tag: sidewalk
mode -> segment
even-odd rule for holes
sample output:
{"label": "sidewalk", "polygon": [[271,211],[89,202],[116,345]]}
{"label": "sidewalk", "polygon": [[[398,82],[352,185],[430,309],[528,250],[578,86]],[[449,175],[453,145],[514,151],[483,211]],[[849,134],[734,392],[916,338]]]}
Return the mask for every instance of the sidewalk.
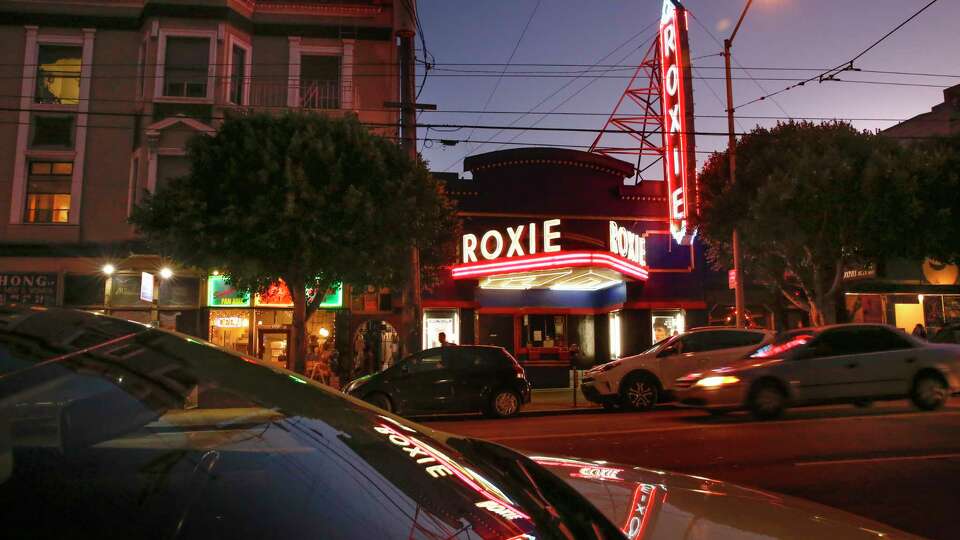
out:
{"label": "sidewalk", "polygon": [[570,388],[560,388],[558,389],[533,389],[531,392],[531,403],[524,405],[519,414],[563,412],[582,410],[600,409],[599,405],[590,402],[583,396],[578,387],[575,405],[574,402],[573,390]]}

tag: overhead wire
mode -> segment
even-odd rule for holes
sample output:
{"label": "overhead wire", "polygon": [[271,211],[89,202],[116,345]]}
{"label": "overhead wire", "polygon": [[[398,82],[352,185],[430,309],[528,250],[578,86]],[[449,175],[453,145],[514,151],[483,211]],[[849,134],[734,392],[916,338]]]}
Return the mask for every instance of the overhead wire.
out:
{"label": "overhead wire", "polygon": [[847,61],[840,64],[835,67],[803,80],[799,81],[780,90],[766,94],[735,107],[737,109],[757,102],[762,101],[804,85],[815,80],[822,84],[825,81],[835,81],[850,82],[835,78],[837,74],[847,71],[855,71],[859,68],[855,68],[853,64],[867,53],[926,10],[939,0],[932,0],[925,5],[874,42]]}

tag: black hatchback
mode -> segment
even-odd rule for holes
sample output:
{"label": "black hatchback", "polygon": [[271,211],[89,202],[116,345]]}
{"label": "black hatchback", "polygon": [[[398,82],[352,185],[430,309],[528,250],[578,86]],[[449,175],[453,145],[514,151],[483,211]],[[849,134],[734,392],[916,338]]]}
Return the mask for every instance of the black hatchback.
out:
{"label": "black hatchback", "polygon": [[388,411],[409,415],[449,412],[481,412],[496,417],[509,417],[517,414],[521,406],[530,401],[530,386],[523,369],[503,347],[461,345],[433,348],[411,355],[384,371],[356,379],[346,386],[344,391]]}

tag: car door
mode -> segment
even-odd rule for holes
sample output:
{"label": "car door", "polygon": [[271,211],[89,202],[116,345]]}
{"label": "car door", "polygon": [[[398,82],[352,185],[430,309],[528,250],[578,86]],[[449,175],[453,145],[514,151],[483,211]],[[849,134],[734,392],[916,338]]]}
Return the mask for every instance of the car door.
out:
{"label": "car door", "polygon": [[920,353],[919,346],[895,329],[881,326],[871,326],[860,329],[860,335],[870,350],[859,357],[860,364],[858,372],[861,376],[865,394],[872,396],[900,396],[908,393],[912,376]]}
{"label": "car door", "polygon": [[669,346],[662,349],[657,355],[660,367],[661,381],[665,389],[672,388],[675,380],[689,373],[700,370],[699,353],[715,348],[720,338],[717,331],[701,331],[682,335]]}
{"label": "car door", "polygon": [[471,347],[449,347],[444,350],[449,356],[449,361],[452,371],[452,396],[449,405],[449,409],[463,412],[473,412],[481,409],[481,392],[483,388],[491,383],[492,370],[485,358],[482,350]]}
{"label": "car door", "polygon": [[402,370],[395,383],[402,395],[403,409],[409,412],[432,412],[444,410],[452,400],[453,391],[452,380],[452,371],[444,361],[443,348],[433,348],[421,352],[412,357],[401,366]]}
{"label": "car door", "polygon": [[866,356],[873,352],[868,335],[861,332],[862,327],[851,326],[828,329],[820,333],[796,359],[797,364],[791,366],[791,382],[797,392],[797,397],[803,401],[827,401],[869,396],[869,386],[865,381],[863,366]]}

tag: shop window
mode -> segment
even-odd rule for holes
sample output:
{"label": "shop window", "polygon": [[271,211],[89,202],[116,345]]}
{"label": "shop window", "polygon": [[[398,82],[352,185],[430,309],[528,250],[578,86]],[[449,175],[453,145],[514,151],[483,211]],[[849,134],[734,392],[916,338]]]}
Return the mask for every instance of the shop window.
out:
{"label": "shop window", "polygon": [[441,332],[445,334],[447,341],[451,343],[460,343],[458,332],[458,315],[456,310],[436,310],[430,309],[424,311],[423,320],[423,348],[429,348],[436,347],[440,345],[438,337]]}
{"label": "shop window", "polygon": [[683,312],[680,310],[667,310],[663,311],[654,311],[651,318],[653,335],[653,342],[655,343],[672,336],[680,334],[685,331],[685,321]]}
{"label": "shop window", "polygon": [[64,296],[64,305],[71,306],[84,306],[103,305],[105,297],[105,277],[101,274],[92,275],[72,274],[65,275]]}
{"label": "shop window", "polygon": [[234,104],[241,105],[246,105],[247,101],[246,97],[247,91],[249,74],[247,71],[250,52],[248,48],[234,42],[231,48],[231,60],[229,82],[228,101]]}
{"label": "shop window", "polygon": [[302,55],[300,61],[300,105],[305,108],[322,109],[340,109],[341,93],[341,60],[340,56],[318,55]]}
{"label": "shop window", "polygon": [[31,161],[29,165],[29,172],[27,189],[25,223],[68,223],[71,200],[71,189],[73,169],[73,162],[68,162]]}
{"label": "shop window", "polygon": [[163,76],[163,96],[172,97],[204,98],[208,97],[208,80],[210,49],[210,39],[205,37],[168,36],[165,40]]}
{"label": "shop window", "polygon": [[189,175],[191,168],[191,162],[187,156],[178,156],[162,155],[157,158],[156,189],[158,191],[168,184],[173,179]]}
{"label": "shop window", "polygon": [[35,99],[37,103],[74,105],[79,104],[82,55],[82,47],[70,45],[51,45],[41,44],[38,49]]}
{"label": "shop window", "polygon": [[561,315],[524,315],[524,335],[525,341],[524,346],[541,348],[566,347],[565,322],[565,316]]}
{"label": "shop window", "polygon": [[135,274],[114,274],[110,279],[111,284],[109,304],[113,306],[148,306],[151,304],[140,299],[140,292],[141,276],[139,272]]}
{"label": "shop window", "polygon": [[31,147],[38,148],[72,149],[74,145],[74,115],[58,115],[34,114],[33,119],[30,142]]}
{"label": "shop window", "polygon": [[182,306],[193,306],[199,304],[199,287],[200,283],[199,279],[191,278],[178,277],[170,280],[161,280],[159,286],[159,305]]}

